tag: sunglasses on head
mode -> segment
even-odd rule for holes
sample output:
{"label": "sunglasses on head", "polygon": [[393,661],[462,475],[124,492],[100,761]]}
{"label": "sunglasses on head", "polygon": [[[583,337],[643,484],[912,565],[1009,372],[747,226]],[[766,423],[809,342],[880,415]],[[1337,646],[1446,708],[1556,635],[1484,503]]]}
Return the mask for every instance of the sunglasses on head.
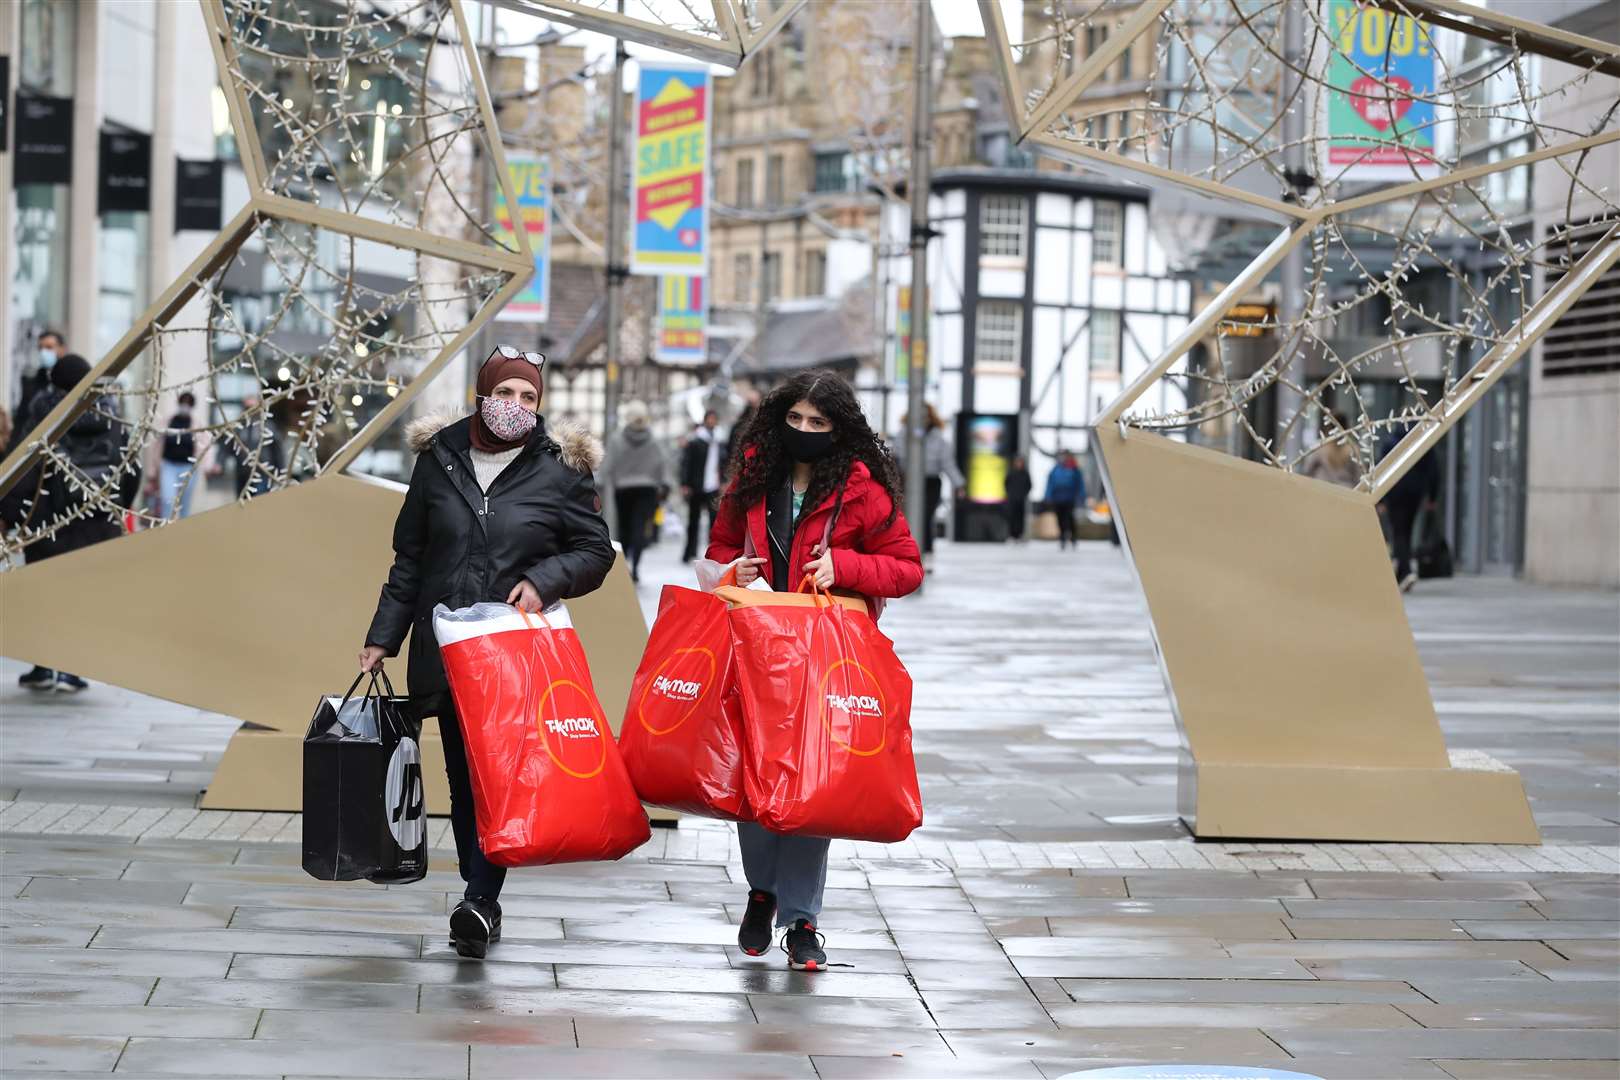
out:
{"label": "sunglasses on head", "polygon": [[501,344],[496,346],[486,361],[493,360],[497,355],[507,359],[525,359],[542,371],[546,363],[546,358],[544,354],[537,352],[520,350],[513,346]]}

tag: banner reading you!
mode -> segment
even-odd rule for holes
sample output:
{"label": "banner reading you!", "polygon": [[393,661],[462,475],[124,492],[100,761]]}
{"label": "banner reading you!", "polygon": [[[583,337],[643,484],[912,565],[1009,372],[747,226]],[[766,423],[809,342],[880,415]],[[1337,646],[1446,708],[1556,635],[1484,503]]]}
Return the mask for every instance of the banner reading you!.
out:
{"label": "banner reading you!", "polygon": [[1329,74],[1329,91],[1327,163],[1333,178],[1352,180],[1412,179],[1437,175],[1440,169],[1435,153],[1437,59],[1430,29],[1418,20],[1375,7],[1361,7],[1353,0],[1330,0],[1331,27],[1335,35]]}
{"label": "banner reading you!", "polygon": [[[544,323],[549,317],[549,264],[550,254],[549,203],[549,168],[543,157],[507,152],[508,171],[518,206],[517,222],[527,233],[535,264],[535,274],[528,284],[494,317],[502,321]],[[513,215],[502,194],[497,187],[495,214],[497,238],[517,250]]]}
{"label": "banner reading you!", "polygon": [[635,145],[630,262],[631,273],[655,275],[702,275],[708,259],[707,175],[709,164],[711,77],[707,69],[682,65],[642,63],[636,97]]}

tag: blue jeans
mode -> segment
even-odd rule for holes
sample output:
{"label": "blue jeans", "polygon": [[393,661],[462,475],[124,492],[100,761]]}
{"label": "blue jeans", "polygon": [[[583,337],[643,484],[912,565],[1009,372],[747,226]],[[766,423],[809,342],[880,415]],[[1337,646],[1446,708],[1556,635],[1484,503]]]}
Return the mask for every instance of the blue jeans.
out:
{"label": "blue jeans", "polygon": [[830,839],[773,833],[757,823],[742,822],[738,829],[743,864],[750,889],[774,893],[777,903],[776,926],[785,928],[801,918],[818,923],[825,885]]}
{"label": "blue jeans", "polygon": [[161,495],[165,517],[173,519],[189,517],[193,483],[196,478],[197,466],[191,463],[162,460],[161,465]]}

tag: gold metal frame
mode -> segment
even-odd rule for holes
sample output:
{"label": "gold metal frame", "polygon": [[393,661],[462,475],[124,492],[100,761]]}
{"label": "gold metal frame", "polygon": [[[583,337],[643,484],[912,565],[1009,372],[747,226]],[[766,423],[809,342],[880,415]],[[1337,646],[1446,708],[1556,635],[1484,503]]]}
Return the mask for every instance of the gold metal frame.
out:
{"label": "gold metal frame", "polygon": [[[1246,206],[1281,225],[1280,233],[1100,415],[1093,430],[1098,461],[1126,550],[1147,598],[1161,666],[1183,743],[1180,810],[1200,836],[1381,840],[1536,842],[1538,835],[1516,773],[1474,754],[1447,753],[1385,552],[1376,503],[1620,257],[1620,225],[1613,228],[1526,312],[1514,335],[1484,355],[1374,469],[1364,490],[1347,491],[1129,426],[1127,410],[1319,226],[1344,214],[1620,141],[1620,129],[1343,200],[1299,205],[1062,139],[1051,127],[1134,39],[1149,31],[1172,5],[1147,0],[1097,54],[1032,105],[1021,81],[998,1],[978,2],[1014,132],[1048,154],[1151,187],[1170,186]],[[1620,48],[1453,0],[1370,0],[1378,6],[1604,74],[1620,75]]]}
{"label": "gold metal frame", "polygon": [[712,0],[719,36],[711,37],[568,0],[491,0],[498,7],[559,22],[645,45],[672,51],[683,56],[736,69],[767,43],[809,0],[789,0],[772,12],[756,32],[747,25],[745,5],[739,0]]}

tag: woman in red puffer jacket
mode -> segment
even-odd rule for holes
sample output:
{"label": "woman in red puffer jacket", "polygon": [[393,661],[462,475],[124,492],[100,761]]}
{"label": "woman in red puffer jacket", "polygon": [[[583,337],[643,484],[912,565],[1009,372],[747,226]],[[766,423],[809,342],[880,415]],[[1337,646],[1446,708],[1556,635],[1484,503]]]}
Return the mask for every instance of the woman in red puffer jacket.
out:
{"label": "woman in red puffer jacket", "polygon": [[[727,563],[738,560],[738,584],[745,585],[762,576],[777,590],[793,590],[808,576],[824,589],[859,594],[871,601],[904,596],[920,586],[924,573],[918,549],[900,509],[902,484],[893,460],[867,422],[849,384],[836,373],[822,370],[802,373],[768,393],[745,428],[732,438],[734,479],[722,498],[707,552],[708,559]],[[755,823],[741,823],[739,835],[750,894],[737,941],[747,955],[762,955],[770,945],[774,926],[787,928],[785,943],[791,968],[821,970],[827,963],[816,932],[827,867],[828,839],[772,833]]]}

